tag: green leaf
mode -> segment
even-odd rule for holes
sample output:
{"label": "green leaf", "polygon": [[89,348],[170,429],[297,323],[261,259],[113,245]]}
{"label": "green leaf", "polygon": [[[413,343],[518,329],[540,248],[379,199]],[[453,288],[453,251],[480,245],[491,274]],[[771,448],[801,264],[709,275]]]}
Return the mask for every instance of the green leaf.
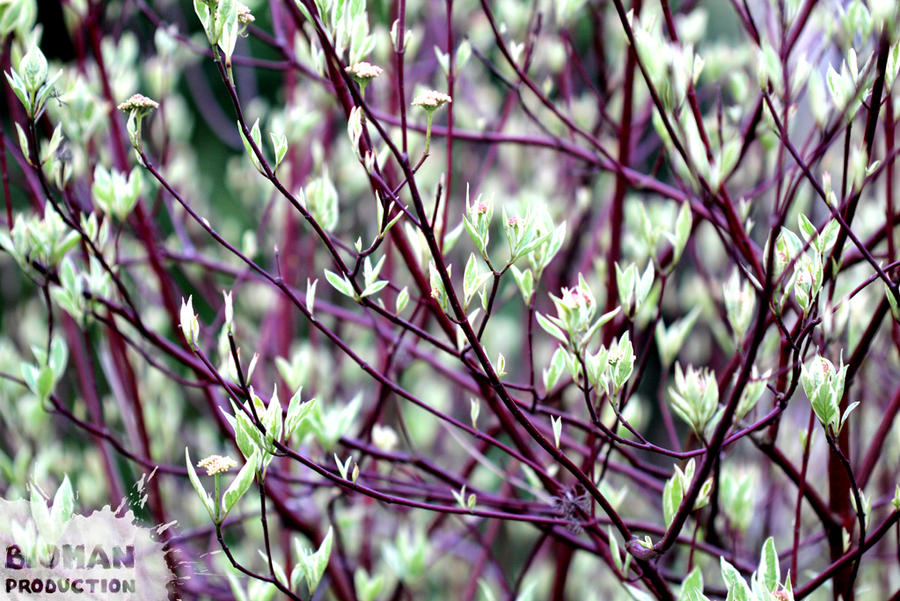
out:
{"label": "green leaf", "polygon": [[[332,546],[333,532],[330,526],[328,531],[322,542],[316,552],[311,554],[304,549],[298,547],[298,562],[302,564],[304,576],[311,595],[315,592],[327,567],[330,557]],[[295,538],[295,544],[299,545]]]}
{"label": "green leaf", "polygon": [[654,281],[655,275],[655,269],[652,261],[648,261],[647,267],[639,279],[635,282],[636,300],[636,309],[640,308],[649,293]]}
{"label": "green leaf", "polygon": [[449,54],[443,52],[436,44],[434,47],[434,53],[437,60],[445,76],[449,75],[450,66],[449,63]]}
{"label": "green leaf", "polygon": [[64,339],[55,337],[51,343],[48,365],[52,370],[55,378],[58,380],[64,372],[68,356],[68,350]]}
{"label": "green leaf", "polygon": [[31,159],[31,154],[26,134],[22,127],[16,121],[15,125],[17,132],[18,140],[21,151],[26,160],[30,164],[32,164]]}
{"label": "green leaf", "polygon": [[276,579],[285,586],[288,586],[289,582],[288,578],[283,568],[280,563],[273,559],[272,562],[272,568]]}
{"label": "green leaf", "polygon": [[395,304],[395,310],[397,314],[401,313],[406,306],[409,300],[409,294],[408,289],[405,285],[400,291],[397,296]]}
{"label": "green leaf", "polygon": [[225,572],[229,582],[230,587],[236,601],[249,601],[248,596],[235,572],[231,570]]}
{"label": "green leaf", "polygon": [[775,591],[780,580],[780,571],[779,562],[775,547],[773,538],[769,536],[764,543],[761,553],[760,561],[758,569],[758,574],[761,582],[771,594]]}
{"label": "green leaf", "polygon": [[66,474],[63,481],[57,490],[54,498],[52,508],[50,512],[50,518],[57,532],[62,533],[64,526],[72,516],[74,509],[74,494],[71,484]]}
{"label": "green leaf", "polygon": [[625,584],[624,587],[626,591],[629,595],[634,601],[654,601],[654,597],[647,593],[629,584]]}
{"label": "green leaf", "polygon": [[562,424],[561,417],[555,416],[551,417],[551,421],[554,438],[555,446],[558,450],[560,447],[560,441],[562,429]]}
{"label": "green leaf", "polygon": [[305,299],[306,307],[311,317],[314,316],[314,310],[315,298],[318,281],[318,279],[311,282],[307,277],[307,286]]}
{"label": "green leaf", "polygon": [[387,286],[389,282],[386,280],[378,280],[366,286],[359,298],[364,298],[373,295],[377,293]]}
{"label": "green leaf", "polygon": [[269,133],[275,159],[274,169],[278,168],[285,156],[288,150],[288,144],[286,135],[282,134]]}
{"label": "green leaf", "polygon": [[478,278],[479,272],[476,259],[474,253],[470,253],[469,257],[466,263],[464,270],[463,288],[464,292],[464,303],[467,307],[471,299],[477,291],[476,285],[476,281]]}
{"label": "green leaf", "polygon": [[900,307],[898,307],[898,303],[897,299],[892,291],[886,283],[884,286],[885,294],[889,303],[890,309],[893,317],[896,321],[900,321]]}
{"label": "green leaf", "polygon": [[603,314],[596,320],[582,337],[581,342],[582,345],[586,344],[599,328],[607,323],[619,313],[621,309],[620,307],[616,307],[616,308]]}
{"label": "green leaf", "polygon": [[565,344],[568,344],[568,339],[561,329],[555,325],[546,317],[540,313],[536,311],[535,316],[540,327],[552,336]]}
{"label": "green leaf", "polygon": [[760,50],[758,69],[758,74],[761,87],[765,88],[767,83],[771,83],[776,92],[780,92],[783,88],[782,64],[777,52],[771,44],[765,43]]}
{"label": "green leaf", "polygon": [[225,491],[222,498],[222,511],[221,518],[224,519],[240,499],[247,491],[253,482],[255,476],[259,465],[259,451],[254,451],[233,481]]}
{"label": "green leaf", "polygon": [[357,298],[354,290],[352,284],[346,276],[341,276],[331,271],[326,269],[325,274],[327,281],[339,292],[351,298]]}
{"label": "green leaf", "polygon": [[280,441],[283,430],[283,414],[281,404],[277,394],[277,386],[276,386],[270,399],[265,414],[260,418],[266,429],[266,438],[269,445],[276,440]]}
{"label": "green leaf", "polygon": [[455,61],[456,71],[458,72],[466,63],[471,55],[471,46],[469,40],[465,39],[458,45]]}
{"label": "green leaf", "polygon": [[497,596],[490,587],[490,585],[481,577],[477,582],[480,590],[482,594],[484,601],[497,601]]}
{"label": "green leaf", "polygon": [[300,1],[297,1],[294,3],[303,15],[310,23],[314,24],[317,22],[313,18],[304,4]]}
{"label": "green leaf", "polygon": [[720,559],[720,566],[722,577],[726,585],[728,593],[725,601],[750,601],[752,593],[750,588],[737,569],[728,562],[722,556]]}
{"label": "green leaf", "polygon": [[31,487],[30,503],[31,515],[39,534],[46,539],[47,543],[55,543],[54,528],[46,502],[42,495],[38,491],[36,486]]}
{"label": "green leaf", "polygon": [[529,303],[534,291],[534,276],[531,269],[520,270],[514,264],[511,268],[516,283],[524,302],[527,304]]}
{"label": "green leaf", "polygon": [[188,448],[186,446],[185,451],[185,457],[189,480],[200,498],[211,520],[215,520],[214,515],[214,503],[211,497],[205,490],[196,473],[190,457]]}
{"label": "green leaf", "polygon": [[841,227],[840,222],[836,219],[832,219],[823,229],[819,235],[816,242],[817,248],[821,254],[828,253],[832,248],[839,234]]}
{"label": "green leaf", "polygon": [[712,490],[713,482],[712,478],[708,478],[703,484],[697,496],[693,509],[696,510],[703,508],[709,503]]}
{"label": "green leaf", "polygon": [[466,485],[463,485],[459,491],[451,489],[451,493],[457,503],[461,508],[465,508]]}
{"label": "green leaf", "polygon": [[[33,107],[30,96],[25,83],[15,70],[10,73],[7,71],[6,76],[12,90],[23,105],[28,115],[33,115]],[[26,158],[30,155],[25,154]]]}
{"label": "green leaf", "polygon": [[195,12],[203,27],[209,41],[211,45],[217,42],[213,38],[213,33],[210,27],[212,14],[208,5],[202,0],[193,0],[193,4]]}
{"label": "green leaf", "polygon": [[818,236],[818,232],[816,228],[806,216],[802,212],[798,216],[798,224],[801,231],[805,236],[805,241],[814,241]]}
{"label": "green leaf", "polygon": [[55,380],[53,370],[49,367],[43,367],[40,371],[37,381],[37,388],[36,392],[38,397],[43,400],[49,398],[54,386]]}
{"label": "green leaf", "polygon": [[310,213],[323,229],[330,232],[337,226],[339,215],[339,202],[338,193],[326,169],[321,176],[310,181],[304,189],[304,193]]}
{"label": "green leaf", "polygon": [[383,255],[376,264],[375,266],[372,266],[370,257],[366,257],[364,265],[364,281],[367,286],[375,282],[383,267],[386,259],[386,255]]}
{"label": "green leaf", "polygon": [[290,399],[284,423],[285,433],[286,438],[290,438],[299,427],[303,431],[305,429],[300,427],[308,420],[318,405],[315,398],[305,402],[301,402],[301,387]]}
{"label": "green leaf", "polygon": [[667,529],[670,526],[675,515],[682,502],[683,494],[681,480],[677,472],[665,483],[663,494],[663,513]]}
{"label": "green leaf", "polygon": [[[235,431],[235,439],[241,452],[245,458],[249,458],[257,450],[263,451],[266,446],[263,437],[261,433],[244,411],[232,403],[232,407],[234,414],[234,418],[228,419]],[[232,417],[226,414],[226,419]]]}
{"label": "green leaf", "polygon": [[341,437],[347,433],[351,428],[360,408],[362,399],[361,394],[357,394],[349,403],[342,407],[329,410],[327,414],[323,414],[321,410],[314,411],[311,416],[310,427],[322,447],[326,450],[331,450]]}
{"label": "green leaf", "polygon": [[703,598],[703,582],[702,573],[699,568],[695,567],[684,580],[678,597],[678,601],[699,601]]}
{"label": "green leaf", "polygon": [[552,232],[547,232],[517,249],[513,260],[516,260],[531,253],[550,239]]}
{"label": "green leaf", "polygon": [[374,576],[370,576],[361,566],[354,571],[354,585],[360,601],[374,601],[381,591],[384,581],[384,577],[380,575]]}
{"label": "green leaf", "polygon": [[20,365],[20,369],[23,379],[31,392],[37,395],[38,393],[38,380],[40,373],[37,367],[26,362],[22,362]]}
{"label": "green leaf", "polygon": [[665,367],[671,366],[684,344],[687,336],[693,327],[701,310],[699,306],[695,306],[687,316],[673,323],[667,328],[662,319],[659,320],[655,332],[655,339],[660,356],[661,361]]}
{"label": "green leaf", "polygon": [[[252,147],[244,134],[243,129],[240,122],[238,122],[238,131],[247,154],[253,166],[259,173],[264,174],[263,168]],[[253,127],[255,131],[259,132],[259,122],[258,118]],[[196,6],[197,0],[195,0],[195,4]],[[251,137],[253,134],[251,130]],[[256,148],[259,148],[258,144]]]}
{"label": "green leaf", "polygon": [[348,456],[345,461],[341,461],[341,460],[335,452],[333,455],[335,462],[337,466],[342,479],[347,480],[349,479],[348,476],[350,465],[353,460],[352,456]]}
{"label": "green leaf", "polygon": [[482,255],[486,255],[486,248],[487,242],[478,232],[474,226],[467,217],[463,218],[464,227],[471,238]]}
{"label": "green leaf", "polygon": [[5,37],[12,32],[16,30],[19,38],[24,38],[26,32],[30,31],[33,26],[36,19],[37,7],[37,2],[34,0],[8,3],[7,1],[5,10],[0,12],[0,37]]}
{"label": "green leaf", "polygon": [[622,269],[617,262],[615,266],[616,279],[617,287],[621,304],[627,314],[632,315],[634,311],[636,303],[635,292],[635,281],[638,279],[636,266],[632,263],[626,268]]}
{"label": "green leaf", "polygon": [[557,347],[552,357],[548,368],[543,371],[543,382],[545,387],[545,391],[549,393],[552,388],[555,387],[566,367],[566,355],[562,347]]}
{"label": "green leaf", "polygon": [[516,601],[534,601],[535,595],[535,591],[537,588],[538,582],[536,579],[532,579],[523,585],[519,594],[516,598]]}
{"label": "green leaf", "polygon": [[614,564],[619,575],[624,576],[623,563],[620,554],[620,548],[617,537],[613,532],[611,526],[607,526],[607,532],[608,542],[611,556]]}
{"label": "green leaf", "polygon": [[845,423],[847,419],[854,409],[860,404],[858,400],[848,405],[841,418],[837,432],[838,434],[842,430]]}
{"label": "green leaf", "polygon": [[458,225],[444,235],[443,251],[446,255],[454,248],[464,228],[464,223],[461,221]]}
{"label": "green leaf", "polygon": [[477,268],[470,268],[469,266],[474,264],[475,260],[474,254],[470,254],[470,263],[467,263],[467,268],[471,271],[464,276],[464,307],[468,306],[475,294],[482,293],[482,297],[487,298],[483,288],[490,279],[494,274],[490,271],[479,272]]}
{"label": "green leaf", "polygon": [[[277,587],[272,583],[251,579],[248,583],[248,593],[249,601],[271,601],[278,591]],[[276,564],[273,560],[273,566]]]}
{"label": "green leaf", "polygon": [[[259,119],[257,119],[251,129],[251,137],[254,143],[258,149],[262,152],[262,141],[261,132],[259,124]],[[233,0],[219,0],[220,2],[224,3],[228,2],[229,3]]]}

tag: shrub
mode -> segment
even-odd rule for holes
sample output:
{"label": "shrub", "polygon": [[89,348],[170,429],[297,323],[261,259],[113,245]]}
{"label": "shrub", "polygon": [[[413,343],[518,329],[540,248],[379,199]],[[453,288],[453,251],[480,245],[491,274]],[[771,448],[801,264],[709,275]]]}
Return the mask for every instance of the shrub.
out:
{"label": "shrub", "polygon": [[1,0],[0,21],[5,79],[2,167],[5,220],[0,235],[3,309],[0,354],[4,496],[70,479],[82,508],[122,500],[148,523],[180,525],[161,531],[177,575],[172,594],[183,598],[393,600],[404,599],[897,599],[899,498],[898,269],[894,172],[900,36],[896,4],[890,0],[710,2],[548,2],[304,0],[265,3],[224,0],[43,3]]}

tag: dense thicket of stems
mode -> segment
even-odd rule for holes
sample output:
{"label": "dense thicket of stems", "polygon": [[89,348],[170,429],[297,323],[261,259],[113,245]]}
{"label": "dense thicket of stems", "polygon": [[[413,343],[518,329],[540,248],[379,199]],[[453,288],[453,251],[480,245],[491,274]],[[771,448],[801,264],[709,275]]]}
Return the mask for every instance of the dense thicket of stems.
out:
{"label": "dense thicket of stems", "polygon": [[[888,599],[899,595],[900,338],[894,169],[900,30],[895,2],[794,0],[710,2],[655,0],[416,1],[300,0],[238,3],[225,0],[43,3],[0,1],[3,213],[1,230],[0,493],[22,495],[30,481],[50,489],[68,473],[83,508],[120,501],[147,472],[146,505],[131,504],[148,523],[179,525],[162,531],[174,575],[173,596],[203,599],[608,599]],[[194,459],[221,453],[238,458],[235,474],[196,475]]]}

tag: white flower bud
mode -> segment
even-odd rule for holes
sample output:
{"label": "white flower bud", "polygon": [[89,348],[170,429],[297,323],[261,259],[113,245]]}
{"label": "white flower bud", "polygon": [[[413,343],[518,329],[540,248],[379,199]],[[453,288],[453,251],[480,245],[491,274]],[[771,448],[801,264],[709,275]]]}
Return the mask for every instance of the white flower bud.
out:
{"label": "white flower bud", "polygon": [[197,464],[198,468],[205,469],[208,475],[214,475],[229,471],[238,465],[231,457],[216,455],[212,455],[200,460]]}
{"label": "white flower bud", "polygon": [[186,303],[182,297],[182,302],[180,312],[180,326],[184,336],[189,345],[195,347],[199,334],[199,322],[197,316],[194,312],[192,301],[192,296],[189,297]]}
{"label": "white flower bud", "polygon": [[233,306],[233,294],[231,291],[227,292],[223,291],[223,293],[225,304],[225,322],[227,330],[229,334],[233,334],[233,319],[234,315]]}
{"label": "white flower bud", "polygon": [[394,429],[389,426],[385,426],[380,424],[373,425],[372,434],[372,443],[378,448],[386,452],[390,452],[395,449],[399,441],[398,437]]}

